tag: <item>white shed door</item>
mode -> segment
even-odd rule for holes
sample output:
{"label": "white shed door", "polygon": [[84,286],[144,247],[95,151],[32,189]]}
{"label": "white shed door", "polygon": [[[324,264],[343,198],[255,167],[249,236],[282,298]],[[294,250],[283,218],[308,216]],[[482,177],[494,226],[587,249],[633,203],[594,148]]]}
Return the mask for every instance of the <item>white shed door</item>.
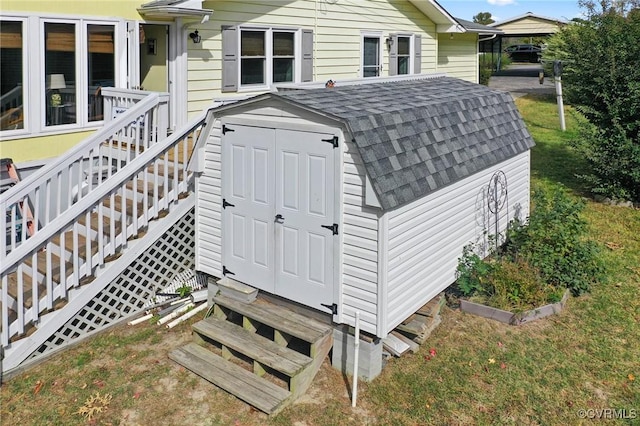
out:
{"label": "white shed door", "polygon": [[274,292],[274,253],[273,248],[275,193],[274,173],[275,153],[275,132],[271,129],[233,125],[233,131],[226,131],[223,140],[223,265],[229,272],[229,277],[269,292]]}
{"label": "white shed door", "polygon": [[334,149],[332,144],[322,140],[331,140],[334,135],[253,127],[230,124],[223,138],[223,198],[227,203],[223,215],[223,263],[234,279],[285,298],[322,310],[333,303],[334,235],[335,186]]}

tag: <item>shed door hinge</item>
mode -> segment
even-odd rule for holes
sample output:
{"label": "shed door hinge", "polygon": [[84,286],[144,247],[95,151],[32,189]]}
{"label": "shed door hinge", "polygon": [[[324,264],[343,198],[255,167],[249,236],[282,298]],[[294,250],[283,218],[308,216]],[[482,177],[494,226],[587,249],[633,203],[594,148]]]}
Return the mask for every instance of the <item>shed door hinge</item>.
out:
{"label": "shed door hinge", "polygon": [[225,200],[227,199],[223,199],[223,204],[222,202],[223,209],[226,209],[227,206],[231,207],[235,207],[235,205],[230,203]]}
{"label": "shed door hinge", "polygon": [[328,229],[332,231],[333,235],[338,235],[338,224],[335,223],[331,225],[321,225],[321,227]]}
{"label": "shed door hinge", "polygon": [[332,137],[334,138],[327,139],[323,139],[320,141],[331,143],[335,149],[336,148],[338,147],[338,137],[336,136]]}
{"label": "shed door hinge", "polygon": [[321,306],[325,307],[331,311],[333,315],[337,315],[338,312],[336,303],[334,303],[330,305],[328,304],[321,304]]}
{"label": "shed door hinge", "polygon": [[223,124],[222,129],[222,134],[224,135],[228,132],[234,132],[235,130],[230,128]]}
{"label": "shed door hinge", "polygon": [[236,274],[232,272],[226,268],[227,267],[223,265],[223,276],[231,275],[235,275]]}

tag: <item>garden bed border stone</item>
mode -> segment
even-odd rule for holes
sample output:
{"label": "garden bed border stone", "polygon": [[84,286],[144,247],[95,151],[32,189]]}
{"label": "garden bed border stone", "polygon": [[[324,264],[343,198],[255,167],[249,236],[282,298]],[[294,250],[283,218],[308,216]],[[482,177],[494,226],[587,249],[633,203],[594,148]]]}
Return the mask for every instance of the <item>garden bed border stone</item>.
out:
{"label": "garden bed border stone", "polygon": [[563,308],[570,294],[570,290],[566,290],[562,298],[559,302],[545,305],[541,307],[521,312],[515,313],[473,302],[464,299],[460,299],[460,307],[461,311],[487,318],[511,325],[520,325],[535,320],[559,313]]}

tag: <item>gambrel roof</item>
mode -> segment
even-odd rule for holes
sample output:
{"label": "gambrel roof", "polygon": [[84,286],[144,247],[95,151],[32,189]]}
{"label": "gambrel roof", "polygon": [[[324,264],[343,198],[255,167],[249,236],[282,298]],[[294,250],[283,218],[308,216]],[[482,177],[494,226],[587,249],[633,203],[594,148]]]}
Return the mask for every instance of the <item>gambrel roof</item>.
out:
{"label": "gambrel roof", "polygon": [[515,156],[531,148],[534,143],[510,95],[455,78],[441,77],[436,78],[353,85],[323,89],[293,90],[262,95],[219,108],[225,110],[250,103],[257,103],[264,99],[278,100],[337,120],[345,124],[355,143],[382,208],[386,210],[405,204]]}

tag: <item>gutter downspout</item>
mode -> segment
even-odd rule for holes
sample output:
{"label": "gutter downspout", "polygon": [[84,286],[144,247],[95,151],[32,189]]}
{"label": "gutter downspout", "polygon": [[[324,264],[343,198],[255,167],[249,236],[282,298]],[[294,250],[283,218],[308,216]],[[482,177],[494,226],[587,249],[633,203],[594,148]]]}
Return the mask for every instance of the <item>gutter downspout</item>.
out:
{"label": "gutter downspout", "polygon": [[478,41],[479,42],[491,40],[497,37],[498,34],[493,34],[492,36],[485,38],[479,38]]}

